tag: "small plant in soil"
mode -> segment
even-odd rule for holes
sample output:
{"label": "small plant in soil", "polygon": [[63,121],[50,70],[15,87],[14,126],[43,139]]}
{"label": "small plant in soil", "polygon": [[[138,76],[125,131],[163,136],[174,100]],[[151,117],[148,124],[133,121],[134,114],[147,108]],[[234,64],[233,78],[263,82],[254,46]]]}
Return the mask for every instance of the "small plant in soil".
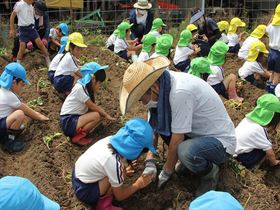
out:
{"label": "small plant in soil", "polygon": [[32,108],[39,106],[43,106],[44,104],[44,98],[41,96],[40,96],[36,99],[31,100],[27,103],[27,107],[28,105],[31,109]]}
{"label": "small plant in soil", "polygon": [[6,54],[7,50],[6,48],[0,48],[0,56],[2,56]]}
{"label": "small plant in soil", "polygon": [[245,167],[233,159],[230,159],[228,163],[233,172],[237,175],[235,176],[240,176],[240,177],[244,178],[246,174]]}
{"label": "small plant in soil", "polygon": [[246,106],[251,105],[247,102],[240,102],[236,100],[232,99],[230,99],[226,101],[225,100],[224,105],[234,109],[237,110],[239,110],[246,107]]}
{"label": "small plant in soil", "polygon": [[50,83],[42,78],[43,77],[40,77],[37,83],[37,89],[40,89],[38,90],[50,87]]}
{"label": "small plant in soil", "polygon": [[54,141],[53,140],[62,136],[62,133],[56,133],[52,134],[47,134],[47,135],[43,137],[43,141],[45,145],[46,145],[49,150],[50,150],[50,146],[49,148],[50,144]]}

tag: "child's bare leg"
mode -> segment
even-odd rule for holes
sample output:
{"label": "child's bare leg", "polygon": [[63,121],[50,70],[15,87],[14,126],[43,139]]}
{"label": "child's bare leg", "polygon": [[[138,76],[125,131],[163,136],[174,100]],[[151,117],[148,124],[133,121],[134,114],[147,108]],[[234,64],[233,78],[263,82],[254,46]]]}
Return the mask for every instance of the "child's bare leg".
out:
{"label": "child's bare leg", "polygon": [[129,51],[127,52],[128,58],[131,57],[132,61],[135,62],[137,61],[138,56],[137,56],[135,51]]}
{"label": "child's bare leg", "polygon": [[279,84],[280,82],[280,73],[273,72],[274,74],[273,81],[271,82],[275,85]]}
{"label": "child's bare leg", "polygon": [[19,130],[25,118],[25,116],[24,112],[20,110],[17,110],[15,111],[7,117],[6,122],[7,127],[8,129]]}
{"label": "child's bare leg", "polygon": [[100,196],[102,196],[109,193],[108,192],[111,194],[112,193],[110,189],[111,189],[109,181],[107,177],[104,178],[98,182],[100,192]]}
{"label": "child's bare leg", "polygon": [[99,124],[102,119],[99,113],[97,112],[90,112],[84,115],[80,116],[77,125],[77,129],[82,128],[85,130],[90,131],[91,131]]}
{"label": "child's bare leg", "polygon": [[26,43],[25,42],[21,42],[20,40],[20,45],[19,50],[17,56],[17,62],[20,63],[21,63],[23,57],[26,47]]}
{"label": "child's bare leg", "polygon": [[258,81],[261,80],[261,75],[257,73],[254,74],[254,79]]}
{"label": "child's bare leg", "polygon": [[243,98],[242,98],[237,95],[236,88],[236,75],[232,74],[231,74],[225,78],[223,82],[225,86],[226,90],[227,89],[229,97],[229,99],[233,99],[237,100],[241,102],[243,101]]}
{"label": "child's bare leg", "polygon": [[47,49],[44,45],[40,38],[38,37],[39,38],[35,39],[35,42],[37,46],[41,51],[42,53],[45,57],[46,62],[47,66],[48,67],[49,67],[51,60],[50,62],[49,54]]}

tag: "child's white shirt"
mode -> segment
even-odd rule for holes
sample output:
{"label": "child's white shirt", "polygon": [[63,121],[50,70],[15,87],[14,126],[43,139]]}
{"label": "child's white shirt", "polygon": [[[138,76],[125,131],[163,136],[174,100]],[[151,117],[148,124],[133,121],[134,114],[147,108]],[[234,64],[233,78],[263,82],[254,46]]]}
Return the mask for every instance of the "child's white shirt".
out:
{"label": "child's white shirt", "polygon": [[106,46],[107,48],[112,45],[114,45],[117,38],[117,35],[115,34],[111,34],[110,36],[106,41]]}
{"label": "child's white shirt", "polygon": [[18,20],[18,26],[28,26],[32,24],[34,25],[35,23],[34,14],[35,14],[33,6],[28,4],[23,0],[17,2],[14,7],[14,11],[16,12]]}
{"label": "child's white shirt", "polygon": [[14,93],[11,91],[4,88],[0,88],[0,119],[8,116],[14,111],[19,108],[19,107],[22,103],[15,93]]}
{"label": "child's white shirt", "polygon": [[118,37],[117,38],[114,45],[114,51],[115,53],[119,53],[121,51],[127,50],[128,46],[128,42],[127,44],[126,40],[122,39]]}
{"label": "child's white shirt", "polygon": [[229,47],[233,47],[239,43],[239,38],[238,34],[234,33],[236,34],[227,34],[228,41],[228,45]]}
{"label": "child's white shirt", "polygon": [[243,43],[238,53],[238,57],[246,60],[246,58],[248,54],[250,47],[252,44],[253,43],[257,41],[259,41],[259,39],[251,36],[249,36]]}
{"label": "child's white shirt", "polygon": [[50,30],[49,37],[52,39],[57,39],[58,35],[56,29],[55,28],[51,28]]}
{"label": "child's white shirt", "polygon": [[210,65],[210,67],[212,71],[213,74],[210,74],[207,79],[207,83],[212,86],[220,83],[223,82],[224,78],[223,70],[222,67],[220,67],[216,65]]}
{"label": "child's white shirt", "polygon": [[236,145],[235,154],[239,155],[239,154],[251,152],[254,149],[260,149],[264,151],[266,151],[272,149],[272,145],[268,137],[266,129],[260,125],[256,123],[245,117],[238,125],[235,130],[236,138]]}
{"label": "child's white shirt", "polygon": [[259,62],[255,61],[252,62],[246,61],[243,65],[238,71],[239,76],[244,79],[248,76],[254,74],[254,73],[263,74],[265,73],[263,68],[261,64]]}
{"label": "child's white shirt", "polygon": [[138,57],[137,61],[142,61],[143,62],[149,59],[150,58],[149,53],[145,52],[146,51],[141,51],[141,52]]}
{"label": "child's white shirt", "polygon": [[58,66],[60,62],[62,57],[64,54],[57,54],[52,60],[49,67],[49,71],[56,71]]}
{"label": "child's white shirt", "polygon": [[189,57],[194,52],[191,48],[187,47],[178,47],[177,45],[175,52],[174,58],[173,61],[175,65],[176,65],[181,62],[184,61],[186,61]]}
{"label": "child's white shirt", "polygon": [[161,34],[159,32],[155,30],[156,31],[150,31],[149,34],[153,35],[157,38],[161,36]]}
{"label": "child's white shirt", "polygon": [[123,175],[124,168],[123,164],[119,155],[115,154],[112,154],[112,152],[108,146],[110,142],[110,138],[113,136],[108,136],[98,141],[94,144],[81,155],[78,159],[75,164],[75,174],[78,179],[84,183],[94,183],[99,181],[107,177],[111,186],[114,187],[119,187],[123,184],[124,180],[124,173]]}
{"label": "child's white shirt", "polygon": [[227,34],[223,33],[222,33],[220,38],[219,41],[223,41],[224,43],[228,44],[229,41],[227,37]]}
{"label": "child's white shirt", "polygon": [[280,26],[274,26],[271,24],[267,26],[266,31],[269,37],[269,47],[275,50],[280,50]]}
{"label": "child's white shirt", "polygon": [[72,56],[70,52],[67,52],[66,54],[59,63],[57,67],[57,69],[54,76],[65,75],[73,75],[78,69],[78,65],[76,64],[76,60],[74,56]]}
{"label": "child's white shirt", "polygon": [[78,83],[76,83],[70,93],[66,98],[62,106],[61,110],[60,115],[74,114],[79,115],[83,115],[87,113],[88,112],[88,108],[85,103],[90,99],[90,98],[87,91],[85,87]]}

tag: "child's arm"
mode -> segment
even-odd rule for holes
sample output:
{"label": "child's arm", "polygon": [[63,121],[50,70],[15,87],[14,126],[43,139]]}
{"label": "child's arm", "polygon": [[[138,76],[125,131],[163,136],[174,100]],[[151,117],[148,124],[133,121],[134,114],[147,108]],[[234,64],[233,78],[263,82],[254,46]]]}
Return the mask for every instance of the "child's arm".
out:
{"label": "child's arm", "polygon": [[196,44],[192,46],[193,53],[191,54],[193,55],[197,55],[201,50],[200,46],[199,48],[198,45],[197,46]]}
{"label": "child's arm", "polygon": [[49,118],[38,112],[32,109],[25,104],[23,102],[19,107],[18,109],[22,110],[26,116],[27,116],[35,120],[44,121],[48,121],[49,119]]}
{"label": "child's arm", "polygon": [[114,120],[116,119],[114,118],[113,118],[108,114],[99,106],[94,103],[93,103],[91,99],[90,99],[85,102],[85,103],[88,108],[92,111],[98,112],[100,115],[109,120],[115,121]]}
{"label": "child's arm", "polygon": [[9,34],[11,38],[14,38],[15,36],[14,22],[15,20],[16,15],[17,15],[15,11],[14,10],[11,14],[10,19],[10,29]]}
{"label": "child's arm", "polygon": [[74,75],[75,75],[80,78],[82,78],[82,75],[80,71],[80,67],[77,69],[76,70],[74,73]]}
{"label": "child's arm", "polygon": [[49,40],[57,46],[60,47],[61,46],[59,41],[56,39],[52,38]]}
{"label": "child's arm", "polygon": [[273,149],[270,149],[266,151],[266,155],[267,159],[271,162],[271,165],[274,165],[272,166],[280,164],[280,160],[277,160],[275,156],[275,152],[274,154]]}
{"label": "child's arm", "polygon": [[135,46],[129,45],[127,49],[129,51],[137,51],[141,49],[142,48],[142,44]]}
{"label": "child's arm", "polygon": [[263,68],[264,72],[265,73],[261,74],[264,78],[270,78],[271,74],[271,72],[267,71],[269,70],[264,69]]}

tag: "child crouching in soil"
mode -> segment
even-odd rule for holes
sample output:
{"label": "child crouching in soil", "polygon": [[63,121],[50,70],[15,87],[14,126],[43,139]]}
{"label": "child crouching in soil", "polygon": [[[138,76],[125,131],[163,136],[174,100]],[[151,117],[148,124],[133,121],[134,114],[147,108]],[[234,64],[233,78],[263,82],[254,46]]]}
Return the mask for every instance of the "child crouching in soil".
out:
{"label": "child crouching in soil", "polygon": [[229,48],[228,52],[237,54],[240,48],[240,43],[243,38],[243,37],[245,34],[244,32],[240,32],[240,28],[246,26],[246,23],[240,20],[239,18],[235,17],[230,21],[230,24],[227,36],[228,40],[228,44]]}
{"label": "child crouching in soil", "polygon": [[139,118],[135,118],[130,120],[114,135],[100,140],[89,148],[85,153],[81,155],[75,164],[72,175],[72,185],[78,199],[92,206],[96,204],[96,210],[122,210],[122,208],[112,206],[113,195],[118,200],[123,200],[128,198],[137,191],[149,185],[152,181],[153,175],[151,174],[141,175],[133,184],[124,186],[124,160],[134,160],[138,158],[144,149],[148,149],[153,153],[157,153],[152,143],[153,133],[151,126],[143,119]]}
{"label": "child crouching in soil", "polygon": [[77,63],[77,59],[80,57],[83,48],[88,47],[84,44],[83,35],[77,32],[73,32],[75,33],[70,34],[68,38],[67,44],[65,50],[68,51],[59,63],[55,72],[53,82],[55,89],[60,93],[62,93],[67,96],[71,91],[72,88],[75,83],[76,78],[81,78],[82,76],[80,72],[80,68]]}
{"label": "child crouching in soil", "polygon": [[108,120],[115,120],[111,116],[104,111],[101,107],[95,104],[94,94],[99,88],[102,82],[106,80],[106,76],[105,69],[109,66],[101,66],[94,62],[90,62],[81,67],[81,71],[83,75],[84,75],[82,79],[78,80],[71,92],[67,97],[62,106],[60,114],[60,124],[63,131],[65,135],[70,137],[73,143],[80,145],[86,145],[91,143],[91,139],[85,137],[93,131],[104,118]]}
{"label": "child crouching in soil", "polygon": [[277,160],[274,153],[272,148],[272,144],[268,138],[267,129],[263,126],[272,126],[276,127],[279,122],[280,118],[280,102],[276,95],[270,94],[266,94],[258,98],[257,105],[253,111],[247,114],[245,118],[239,123],[235,130],[236,136],[236,147],[235,152],[237,156],[236,159],[242,163],[245,166],[250,169],[257,165],[259,163],[266,157],[270,162],[272,166],[280,165],[280,160]]}
{"label": "child crouching in soil", "polygon": [[18,152],[24,149],[25,143],[19,140],[18,137],[24,128],[23,123],[26,116],[27,116],[35,120],[44,121],[50,120],[49,118],[35,111],[27,106],[26,104],[22,103],[18,96],[21,92],[25,84],[30,84],[26,77],[26,72],[24,68],[21,64],[17,63],[9,63],[5,68],[0,78],[0,142],[3,146],[3,149],[9,152]]}

